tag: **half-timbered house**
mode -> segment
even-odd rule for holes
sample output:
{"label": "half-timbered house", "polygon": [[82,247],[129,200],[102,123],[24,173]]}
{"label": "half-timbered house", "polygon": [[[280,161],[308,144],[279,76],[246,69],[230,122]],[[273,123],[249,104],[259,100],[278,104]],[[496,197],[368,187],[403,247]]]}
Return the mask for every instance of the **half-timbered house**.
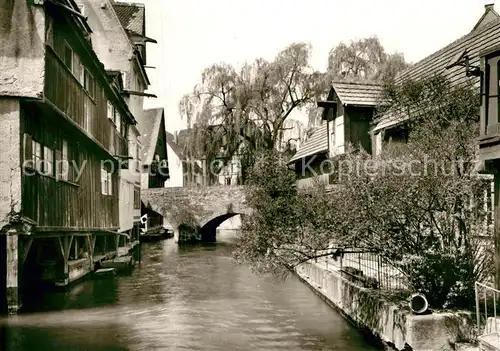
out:
{"label": "half-timbered house", "polygon": [[[120,3],[108,0],[77,0],[80,10],[88,20],[89,25],[93,28],[92,39],[93,48],[101,61],[120,84],[119,88],[121,93],[138,123],[143,119],[144,99],[157,96],[145,92],[150,83],[146,68],[146,42],[157,42],[145,36],[145,5],[138,3]],[[139,241],[141,209],[140,200],[141,178],[141,146],[139,129],[135,126],[130,126],[127,137],[129,145],[129,161],[122,164],[119,195],[120,199],[119,213],[120,221],[120,232],[128,234],[120,239],[119,248],[120,253],[126,254],[134,248]],[[114,120],[113,106],[109,106],[109,118]]]}
{"label": "half-timbered house", "polygon": [[[91,29],[74,0],[55,0],[51,1],[16,1],[4,8],[2,16],[11,24],[3,27],[0,33],[0,128],[5,135],[0,141],[2,169],[0,214],[2,263],[2,306],[14,312],[21,305],[20,288],[28,286],[31,281],[41,281],[64,286],[82,277],[93,269],[95,263],[106,257],[115,255],[119,237],[119,198],[120,160],[128,157],[127,131],[136,122],[122,96],[93,50],[90,40]],[[116,116],[115,123],[107,116],[111,105]]]}
{"label": "half-timbered house", "polygon": [[[169,178],[169,170],[167,150],[167,144],[164,109],[162,107],[144,110],[143,120],[139,125],[143,147],[141,153],[142,166],[141,171],[141,183],[142,189],[165,187],[165,183]],[[165,227],[165,220],[162,215],[154,211],[143,203],[141,206],[141,216],[147,215],[146,231],[151,235],[163,231]]]}

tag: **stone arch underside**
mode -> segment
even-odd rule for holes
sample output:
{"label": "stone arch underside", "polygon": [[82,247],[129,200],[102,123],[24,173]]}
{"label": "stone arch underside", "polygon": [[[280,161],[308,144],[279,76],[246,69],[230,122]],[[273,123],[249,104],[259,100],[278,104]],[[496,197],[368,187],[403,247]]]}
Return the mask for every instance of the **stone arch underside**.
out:
{"label": "stone arch underside", "polygon": [[[249,215],[253,212],[247,207],[242,186],[213,186],[215,187],[199,188],[172,188],[150,189],[145,190],[141,195],[152,210],[162,214],[166,221],[171,225],[174,230],[174,234],[180,239],[181,235],[179,229],[187,231],[188,227],[195,230],[198,234],[199,239],[205,239],[212,242],[216,232],[216,228],[226,220],[237,215]],[[189,222],[187,226],[185,222]]]}
{"label": "stone arch underside", "polygon": [[216,238],[217,228],[225,221],[235,216],[240,215],[244,215],[244,213],[227,213],[223,214],[220,214],[207,221],[200,229],[201,239],[204,242],[215,242]]}

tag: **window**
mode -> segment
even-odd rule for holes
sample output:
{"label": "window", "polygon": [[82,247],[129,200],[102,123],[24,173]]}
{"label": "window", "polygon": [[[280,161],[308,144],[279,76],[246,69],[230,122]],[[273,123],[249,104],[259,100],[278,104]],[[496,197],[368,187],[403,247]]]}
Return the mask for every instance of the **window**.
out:
{"label": "window", "polygon": [[140,171],[140,152],[141,148],[140,148],[139,144],[136,144],[136,170],[139,171]]}
{"label": "window", "polygon": [[84,127],[87,131],[91,131],[91,124],[93,112],[93,107],[94,107],[93,103],[88,96],[84,96],[84,123]]}
{"label": "window", "polygon": [[121,122],[121,116],[117,111],[115,115],[116,119],[115,122],[117,131],[120,132]]}
{"label": "window", "polygon": [[112,174],[105,169],[107,168],[102,167],[101,170],[101,190],[102,194],[107,195],[112,195]]}
{"label": "window", "polygon": [[69,179],[69,166],[68,147],[67,142],[64,140],[62,143],[61,163],[60,172],[60,179],[67,180]]}
{"label": "window", "polygon": [[33,159],[33,163],[34,167],[37,171],[42,172],[42,164],[43,160],[42,155],[42,148],[40,143],[34,140],[32,141]]}
{"label": "window", "polygon": [[140,188],[136,187],[134,187],[134,209],[140,209],[141,207],[140,192]]}
{"label": "window", "polygon": [[80,59],[77,54],[73,52],[72,65],[71,69],[74,75],[79,81],[83,86],[84,83],[84,71],[85,71],[84,67],[81,62]]}
{"label": "window", "polygon": [[72,61],[73,63],[73,51],[70,46],[66,43],[65,45],[64,52],[64,59],[63,57],[64,62],[69,69],[72,70],[73,66]]}
{"label": "window", "polygon": [[107,117],[112,121],[114,121],[114,108],[112,104],[108,101],[107,104]]}
{"label": "window", "polygon": [[94,90],[94,83],[92,75],[91,75],[87,69],[85,69],[84,76],[84,87],[87,92],[93,97],[95,97]]}
{"label": "window", "polygon": [[44,160],[45,162],[43,171],[45,175],[53,175],[54,173],[54,151],[48,147],[44,145]]}

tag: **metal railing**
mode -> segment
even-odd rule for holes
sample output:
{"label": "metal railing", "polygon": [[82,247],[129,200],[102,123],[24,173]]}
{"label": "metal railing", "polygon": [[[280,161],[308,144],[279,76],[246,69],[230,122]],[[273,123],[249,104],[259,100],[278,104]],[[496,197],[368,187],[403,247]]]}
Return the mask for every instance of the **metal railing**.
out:
{"label": "metal railing", "polygon": [[[476,313],[476,319],[478,334],[484,325],[483,333],[485,334],[500,333],[500,319],[497,319],[497,301],[500,297],[500,290],[491,287],[475,281],[475,291]],[[481,308],[482,304],[484,308],[484,316]],[[491,321],[491,326],[489,321]]]}
{"label": "metal railing", "polygon": [[402,291],[407,290],[409,285],[405,276],[392,262],[381,256],[378,252],[367,250],[353,248],[351,249],[333,249],[331,255],[327,256],[322,260],[327,269],[339,272],[347,279],[359,285],[369,288],[380,290]]}

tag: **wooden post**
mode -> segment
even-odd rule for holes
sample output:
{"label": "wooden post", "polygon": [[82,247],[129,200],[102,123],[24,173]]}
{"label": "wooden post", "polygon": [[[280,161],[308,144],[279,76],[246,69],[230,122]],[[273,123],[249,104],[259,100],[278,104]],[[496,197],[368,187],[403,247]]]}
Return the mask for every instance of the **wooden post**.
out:
{"label": "wooden post", "polygon": [[7,267],[6,278],[6,293],[8,312],[13,314],[17,313],[18,309],[20,308],[19,289],[19,250],[18,243],[19,239],[18,235],[6,235],[6,263]]}
{"label": "wooden post", "polygon": [[495,284],[497,289],[500,289],[500,201],[499,203],[500,195],[500,173],[495,173],[494,176],[494,235],[495,271]]}

